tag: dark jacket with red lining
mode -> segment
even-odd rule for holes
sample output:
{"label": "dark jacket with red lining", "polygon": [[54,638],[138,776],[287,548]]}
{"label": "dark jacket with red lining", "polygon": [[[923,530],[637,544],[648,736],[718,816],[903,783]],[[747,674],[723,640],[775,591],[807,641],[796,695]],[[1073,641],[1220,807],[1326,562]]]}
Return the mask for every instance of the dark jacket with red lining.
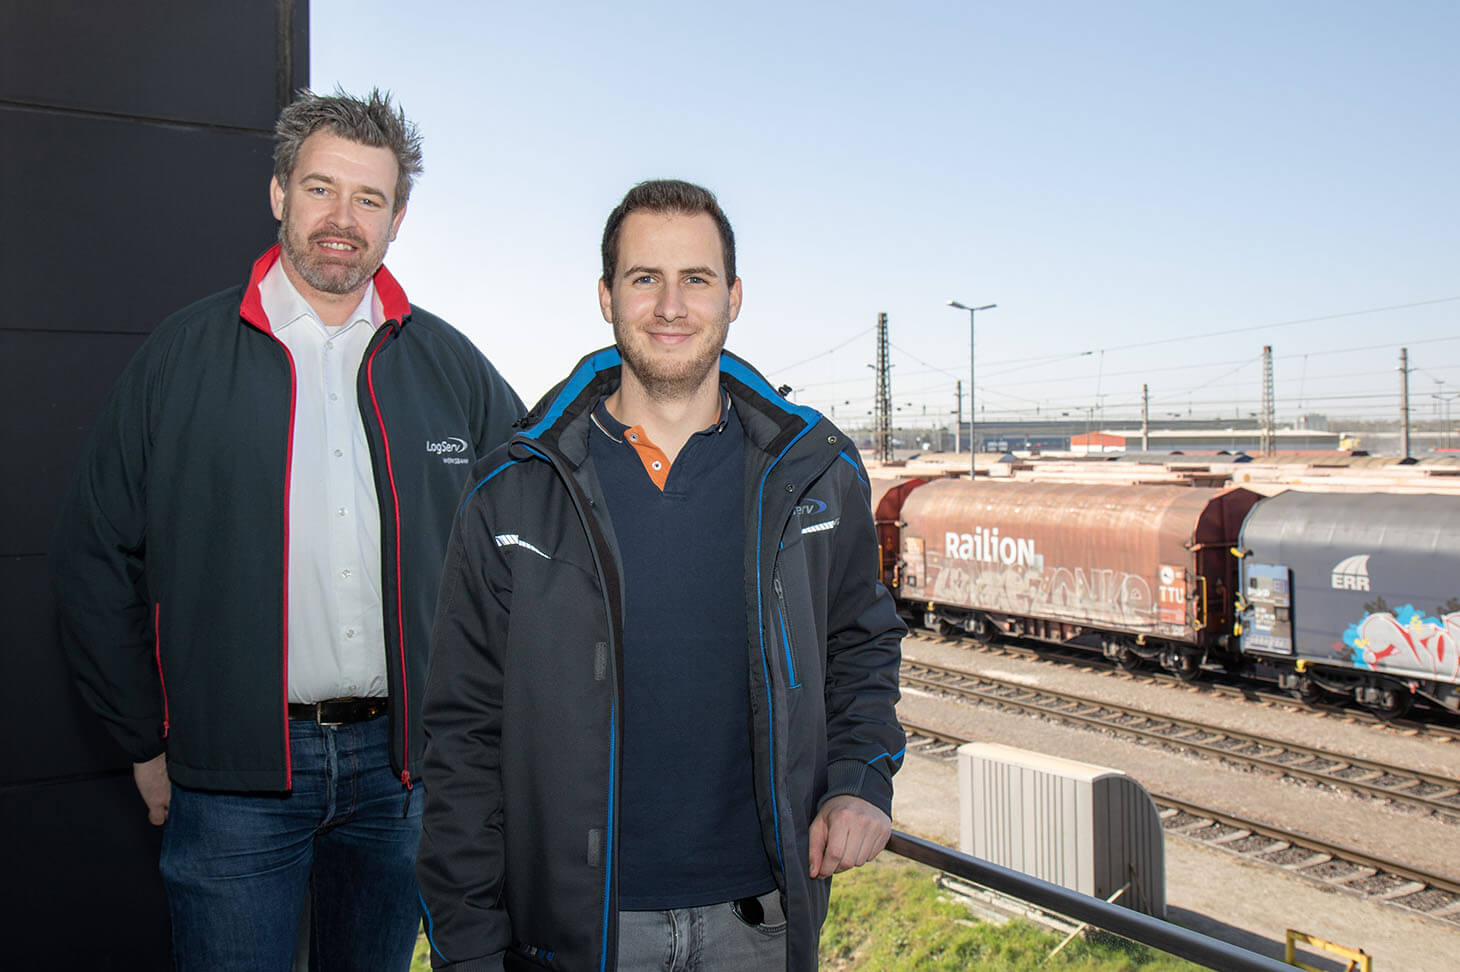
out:
{"label": "dark jacket with red lining", "polygon": [[[271,331],[257,287],[278,256],[277,245],[256,261],[249,283],[203,299],[164,320],[126,367],[102,411],[54,530],[51,564],[63,638],[83,695],[134,762],[166,751],[172,779],[195,788],[276,792],[291,787],[287,714],[287,528],[294,375],[292,356]],[[422,738],[418,714],[437,587],[456,504],[473,462],[509,437],[512,423],[525,411],[518,397],[464,335],[411,304],[383,266],[373,279],[388,321],[374,334],[358,373],[357,390],[381,513],[382,589],[394,772],[406,780],[415,774]]]}

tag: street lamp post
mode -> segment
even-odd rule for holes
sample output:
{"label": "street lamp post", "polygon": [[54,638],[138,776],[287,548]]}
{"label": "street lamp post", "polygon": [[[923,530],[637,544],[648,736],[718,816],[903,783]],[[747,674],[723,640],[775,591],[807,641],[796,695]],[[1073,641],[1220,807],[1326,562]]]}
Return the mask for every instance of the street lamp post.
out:
{"label": "street lamp post", "polygon": [[975,434],[975,414],[974,409],[975,387],[975,361],[974,354],[975,312],[996,308],[996,304],[981,305],[976,307],[964,304],[956,300],[949,299],[947,305],[954,308],[968,311],[970,318],[970,380],[969,401],[970,433],[969,437],[970,449],[970,476],[971,482],[976,474],[976,462],[977,442]]}

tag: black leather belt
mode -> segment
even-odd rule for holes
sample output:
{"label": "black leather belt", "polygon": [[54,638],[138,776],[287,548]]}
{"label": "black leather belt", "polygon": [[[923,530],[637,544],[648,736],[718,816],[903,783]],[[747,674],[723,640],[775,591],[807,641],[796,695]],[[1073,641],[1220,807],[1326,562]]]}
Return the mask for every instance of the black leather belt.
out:
{"label": "black leather belt", "polygon": [[288,703],[288,719],[311,721],[323,725],[343,725],[371,720],[385,714],[387,710],[387,698],[340,698],[311,703]]}

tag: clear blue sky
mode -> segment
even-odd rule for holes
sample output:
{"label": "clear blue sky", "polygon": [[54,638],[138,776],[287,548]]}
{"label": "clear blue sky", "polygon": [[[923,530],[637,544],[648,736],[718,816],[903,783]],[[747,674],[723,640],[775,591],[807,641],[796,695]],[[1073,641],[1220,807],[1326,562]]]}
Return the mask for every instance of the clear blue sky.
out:
{"label": "clear blue sky", "polygon": [[426,168],[388,261],[412,298],[468,332],[529,402],[536,399],[587,351],[612,341],[594,292],[603,219],[631,184],[650,177],[683,177],[714,189],[735,225],[745,302],[727,345],[845,425],[862,424],[872,404],[876,314],[889,313],[894,399],[903,416],[950,414],[968,367],[968,316],[945,301],[999,305],[978,317],[978,406],[987,419],[1099,408],[1110,425],[1137,416],[1142,382],[1150,386],[1153,414],[1242,415],[1259,409],[1262,345],[1274,346],[1278,416],[1398,417],[1398,348],[1409,346],[1414,415],[1432,418],[1438,393],[1460,392],[1460,4],[1452,2],[1053,2],[505,3],[312,0],[311,75],[315,89],[388,87],[425,134]]}

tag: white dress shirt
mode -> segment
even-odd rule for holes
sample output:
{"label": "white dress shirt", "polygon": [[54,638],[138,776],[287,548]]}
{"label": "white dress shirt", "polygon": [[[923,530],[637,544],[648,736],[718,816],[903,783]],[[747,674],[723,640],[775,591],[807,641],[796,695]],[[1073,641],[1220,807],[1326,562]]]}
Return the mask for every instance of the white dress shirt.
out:
{"label": "white dress shirt", "polygon": [[382,605],[380,516],[368,443],[358,402],[357,381],[365,351],[384,317],[372,283],[344,325],[326,327],[276,262],[260,283],[261,302],[274,334],[290,352],[296,373],[288,518],[288,701],[313,702],[342,697],[383,697],[388,695]]}

